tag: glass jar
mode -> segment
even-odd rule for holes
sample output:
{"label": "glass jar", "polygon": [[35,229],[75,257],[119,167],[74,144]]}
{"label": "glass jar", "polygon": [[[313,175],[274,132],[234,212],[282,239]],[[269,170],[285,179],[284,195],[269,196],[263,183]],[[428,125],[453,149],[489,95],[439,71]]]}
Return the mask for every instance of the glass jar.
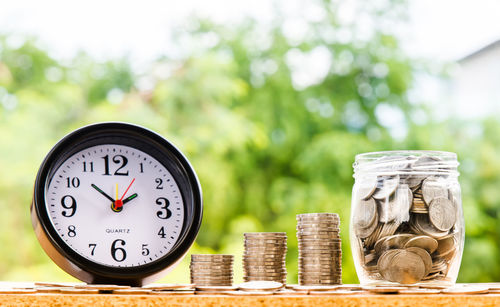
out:
{"label": "glass jar", "polygon": [[457,280],[464,244],[464,223],[460,189],[457,157],[455,153],[431,151],[391,151],[387,152],[362,153],[356,156],[353,164],[355,181],[352,194],[350,229],[351,248],[358,277],[362,285],[424,284],[453,285]]}

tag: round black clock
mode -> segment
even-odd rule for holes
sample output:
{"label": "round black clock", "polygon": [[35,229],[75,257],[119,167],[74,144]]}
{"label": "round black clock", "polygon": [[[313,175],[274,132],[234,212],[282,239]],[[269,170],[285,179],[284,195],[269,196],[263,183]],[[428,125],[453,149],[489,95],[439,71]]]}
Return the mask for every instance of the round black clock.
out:
{"label": "round black clock", "polygon": [[201,188],[194,170],[186,158],[175,146],[159,135],[145,128],[125,123],[110,122],[91,125],[79,129],[66,136],[54,146],[42,163],[36,178],[31,213],[33,226],[40,244],[52,260],[65,271],[77,278],[88,283],[124,284],[138,286],[158,279],[182,259],[196,238],[202,219],[202,197]]}

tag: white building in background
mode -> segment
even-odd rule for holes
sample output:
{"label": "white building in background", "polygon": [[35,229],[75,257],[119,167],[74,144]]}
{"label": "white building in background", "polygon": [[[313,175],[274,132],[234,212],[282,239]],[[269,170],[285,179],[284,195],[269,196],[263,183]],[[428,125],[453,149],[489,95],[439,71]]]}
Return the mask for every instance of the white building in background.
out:
{"label": "white building in background", "polygon": [[453,75],[450,81],[447,93],[451,104],[450,108],[455,115],[460,117],[469,119],[491,117],[491,116],[500,118],[500,39],[468,55],[457,61],[459,68]]}

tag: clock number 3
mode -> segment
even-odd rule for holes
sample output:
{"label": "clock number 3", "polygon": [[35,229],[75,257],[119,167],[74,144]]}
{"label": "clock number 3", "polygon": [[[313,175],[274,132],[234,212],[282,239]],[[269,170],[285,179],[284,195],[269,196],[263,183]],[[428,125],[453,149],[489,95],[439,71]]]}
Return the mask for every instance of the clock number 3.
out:
{"label": "clock number 3", "polygon": [[156,212],[157,217],[158,217],[161,219],[167,219],[171,217],[172,213],[168,208],[169,204],[170,204],[168,200],[166,198],[162,197],[161,197],[156,200],[156,204],[161,206],[161,208],[162,210]]}

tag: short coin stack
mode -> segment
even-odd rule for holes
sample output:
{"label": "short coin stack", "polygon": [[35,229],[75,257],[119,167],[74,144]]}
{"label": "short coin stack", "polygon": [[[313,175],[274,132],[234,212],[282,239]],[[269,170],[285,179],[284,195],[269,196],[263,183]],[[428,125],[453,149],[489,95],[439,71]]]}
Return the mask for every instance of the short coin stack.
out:
{"label": "short coin stack", "polygon": [[191,257],[190,270],[191,278],[191,282],[197,286],[231,286],[233,281],[233,255],[225,255],[217,254],[213,255],[209,254],[193,254]]}
{"label": "short coin stack", "polygon": [[299,285],[328,285],[341,284],[341,240],[339,235],[339,231],[340,220],[338,214],[332,213],[311,213],[297,215],[297,235],[299,251]]}
{"label": "short coin stack", "polygon": [[255,281],[273,281],[281,283],[285,283],[287,274],[286,267],[287,235],[283,232],[258,232],[254,233],[244,233],[244,243],[245,251],[243,256],[244,282]]}

